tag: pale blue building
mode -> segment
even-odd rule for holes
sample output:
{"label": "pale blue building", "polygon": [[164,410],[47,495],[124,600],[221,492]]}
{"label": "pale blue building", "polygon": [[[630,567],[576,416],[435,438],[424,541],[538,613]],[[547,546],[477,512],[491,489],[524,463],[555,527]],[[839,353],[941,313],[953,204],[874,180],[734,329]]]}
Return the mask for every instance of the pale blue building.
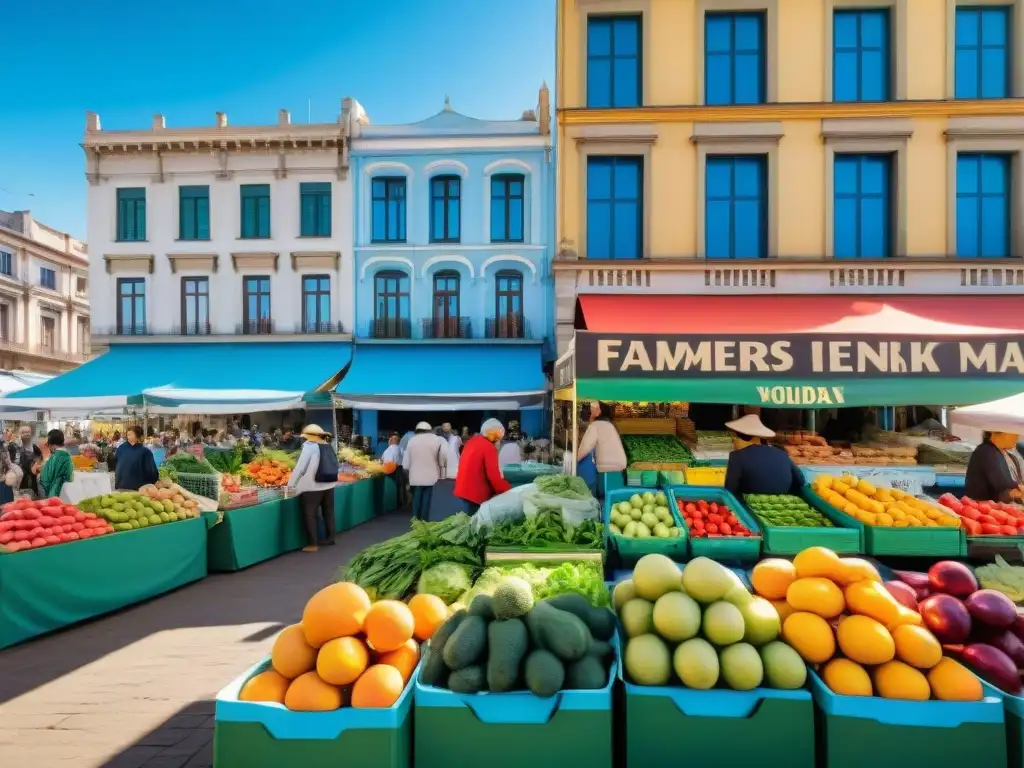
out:
{"label": "pale blue building", "polygon": [[544,370],[553,357],[554,304],[551,265],[554,249],[554,162],[548,92],[546,86],[540,89],[538,107],[514,121],[477,120],[454,111],[447,99],[439,113],[415,124],[377,126],[362,118],[352,128],[351,159],[354,207],[355,338],[352,362],[336,390],[346,407],[354,408],[354,431],[374,438],[391,431],[405,432],[421,420],[477,431],[483,419],[490,416],[518,422],[523,433],[538,437],[546,434],[548,377]]}

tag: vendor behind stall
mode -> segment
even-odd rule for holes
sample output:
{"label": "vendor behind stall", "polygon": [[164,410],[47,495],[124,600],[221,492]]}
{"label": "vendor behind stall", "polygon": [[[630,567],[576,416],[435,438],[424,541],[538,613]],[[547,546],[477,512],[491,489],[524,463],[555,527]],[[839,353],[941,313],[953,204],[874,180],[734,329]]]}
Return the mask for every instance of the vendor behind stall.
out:
{"label": "vendor behind stall", "polygon": [[983,441],[971,454],[965,475],[965,495],[979,501],[992,501],[1007,502],[1021,497],[1022,490],[1011,471],[1007,453],[1016,447],[1017,435],[1003,432],[984,432]]}
{"label": "vendor behind stall", "polygon": [[761,440],[776,436],[773,431],[765,427],[757,415],[751,414],[726,423],[725,427],[734,433],[734,449],[729,455],[724,488],[740,498],[746,494],[798,494],[805,482],[802,472],[785,451],[769,445],[761,444]]}
{"label": "vendor behind stall", "polygon": [[603,475],[610,473],[621,473],[627,468],[627,459],[623,445],[617,429],[612,421],[613,409],[609,403],[593,401],[590,410],[590,422],[582,436],[578,450],[578,465],[590,457],[597,470],[596,485],[592,489],[597,497],[602,497],[604,488]]}

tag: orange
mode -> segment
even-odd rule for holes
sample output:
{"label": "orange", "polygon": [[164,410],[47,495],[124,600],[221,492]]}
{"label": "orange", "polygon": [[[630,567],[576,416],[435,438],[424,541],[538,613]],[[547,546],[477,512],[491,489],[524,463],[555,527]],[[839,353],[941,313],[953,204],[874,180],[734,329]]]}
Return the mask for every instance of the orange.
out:
{"label": "orange", "polygon": [[404,688],[404,681],[401,673],[394,667],[384,664],[380,664],[371,667],[357,680],[352,689],[351,706],[355,708],[387,708],[393,706],[401,695]]}
{"label": "orange", "polygon": [[314,672],[307,672],[291,682],[285,695],[284,704],[289,710],[298,711],[317,712],[338,710],[342,705],[342,697],[340,689],[325,682]]}
{"label": "orange", "polygon": [[820,546],[815,546],[804,550],[797,554],[793,561],[797,578],[814,577],[833,578],[838,572],[840,567],[839,558],[834,551]]}
{"label": "orange", "polygon": [[754,566],[751,575],[751,582],[754,590],[757,594],[770,600],[780,600],[785,598],[788,587],[796,578],[796,570],[792,562],[777,558],[770,558],[760,562]]}
{"label": "orange", "polygon": [[316,665],[317,651],[307,643],[301,624],[296,624],[285,628],[275,640],[271,653],[271,661],[273,668],[285,678],[293,679],[306,672],[313,670]]}
{"label": "orange", "polygon": [[270,702],[283,703],[290,681],[273,669],[269,669],[249,679],[242,687],[238,697],[239,701],[256,702]]}
{"label": "orange", "polygon": [[411,639],[404,644],[399,649],[380,655],[380,663],[395,667],[402,675],[404,681],[408,682],[419,660],[420,650],[415,639]]}
{"label": "orange", "polygon": [[361,587],[353,583],[343,582],[329,585],[318,592],[306,603],[302,618],[302,626],[308,644],[314,648],[318,648],[328,641],[340,637],[357,635],[363,628],[364,620],[371,606],[369,597]]}
{"label": "orange", "polygon": [[428,594],[417,594],[409,600],[408,606],[414,616],[414,636],[421,641],[425,641],[429,639],[440,625],[448,618],[448,607],[440,597]]}
{"label": "orange", "polygon": [[316,670],[321,679],[333,685],[342,686],[353,683],[365,670],[369,663],[369,651],[361,639],[353,637],[342,637],[328,641],[320,648],[316,662]]}
{"label": "orange", "polygon": [[415,622],[412,611],[406,604],[395,600],[382,600],[372,605],[365,617],[364,628],[368,641],[376,652],[383,653],[396,650],[413,637]]}

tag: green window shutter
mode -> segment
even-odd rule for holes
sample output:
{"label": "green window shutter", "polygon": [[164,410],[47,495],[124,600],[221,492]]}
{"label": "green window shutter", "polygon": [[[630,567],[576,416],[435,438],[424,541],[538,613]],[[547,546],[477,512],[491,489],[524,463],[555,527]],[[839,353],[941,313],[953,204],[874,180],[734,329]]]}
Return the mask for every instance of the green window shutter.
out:
{"label": "green window shutter", "polygon": [[243,238],[270,238],[270,186],[265,184],[240,185],[241,209],[241,230]]}
{"label": "green window shutter", "polygon": [[146,188],[118,188],[117,193],[117,239],[123,241],[142,241],[146,239]]}
{"label": "green window shutter", "polygon": [[210,239],[210,226],[209,213],[210,209],[208,196],[196,199],[196,238],[202,240],[206,240]]}
{"label": "green window shutter", "polygon": [[311,194],[302,194],[300,201],[301,212],[300,233],[301,236],[312,236],[316,235],[316,196]]}
{"label": "green window shutter", "polygon": [[179,225],[179,239],[184,240],[209,239],[209,187],[205,185],[189,185],[179,187]]}
{"label": "green window shutter", "polygon": [[301,236],[330,236],[331,232],[330,214],[331,210],[331,198],[332,186],[330,182],[302,182],[300,186],[300,190]]}

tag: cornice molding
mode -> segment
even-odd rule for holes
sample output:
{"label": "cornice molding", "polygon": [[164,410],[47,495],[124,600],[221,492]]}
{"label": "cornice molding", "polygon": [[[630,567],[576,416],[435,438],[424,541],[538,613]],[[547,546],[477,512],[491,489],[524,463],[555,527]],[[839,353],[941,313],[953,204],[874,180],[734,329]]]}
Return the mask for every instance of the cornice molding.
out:
{"label": "cornice molding", "polygon": [[214,253],[168,253],[167,257],[170,263],[172,274],[182,271],[193,270],[216,273],[218,269],[219,256]]}
{"label": "cornice molding", "polygon": [[113,274],[121,272],[144,272],[150,274],[154,274],[154,264],[155,258],[153,254],[104,254],[103,258],[107,274]]}
{"label": "cornice molding", "polygon": [[557,259],[552,262],[552,271],[557,272],[580,272],[590,270],[608,270],[631,271],[642,270],[664,272],[698,272],[717,269],[766,269],[788,271],[826,271],[836,269],[872,269],[918,271],[956,270],[985,268],[1024,269],[1024,259],[964,259],[924,257],[911,257],[883,260],[860,260],[852,261],[817,258],[776,258],[723,261],[700,259],[695,256],[680,256],[673,258],[659,258],[628,260]]}
{"label": "cornice molding", "polygon": [[268,269],[274,272],[278,271],[279,253],[275,252],[236,252],[231,254],[232,265],[235,272],[241,269]]}

